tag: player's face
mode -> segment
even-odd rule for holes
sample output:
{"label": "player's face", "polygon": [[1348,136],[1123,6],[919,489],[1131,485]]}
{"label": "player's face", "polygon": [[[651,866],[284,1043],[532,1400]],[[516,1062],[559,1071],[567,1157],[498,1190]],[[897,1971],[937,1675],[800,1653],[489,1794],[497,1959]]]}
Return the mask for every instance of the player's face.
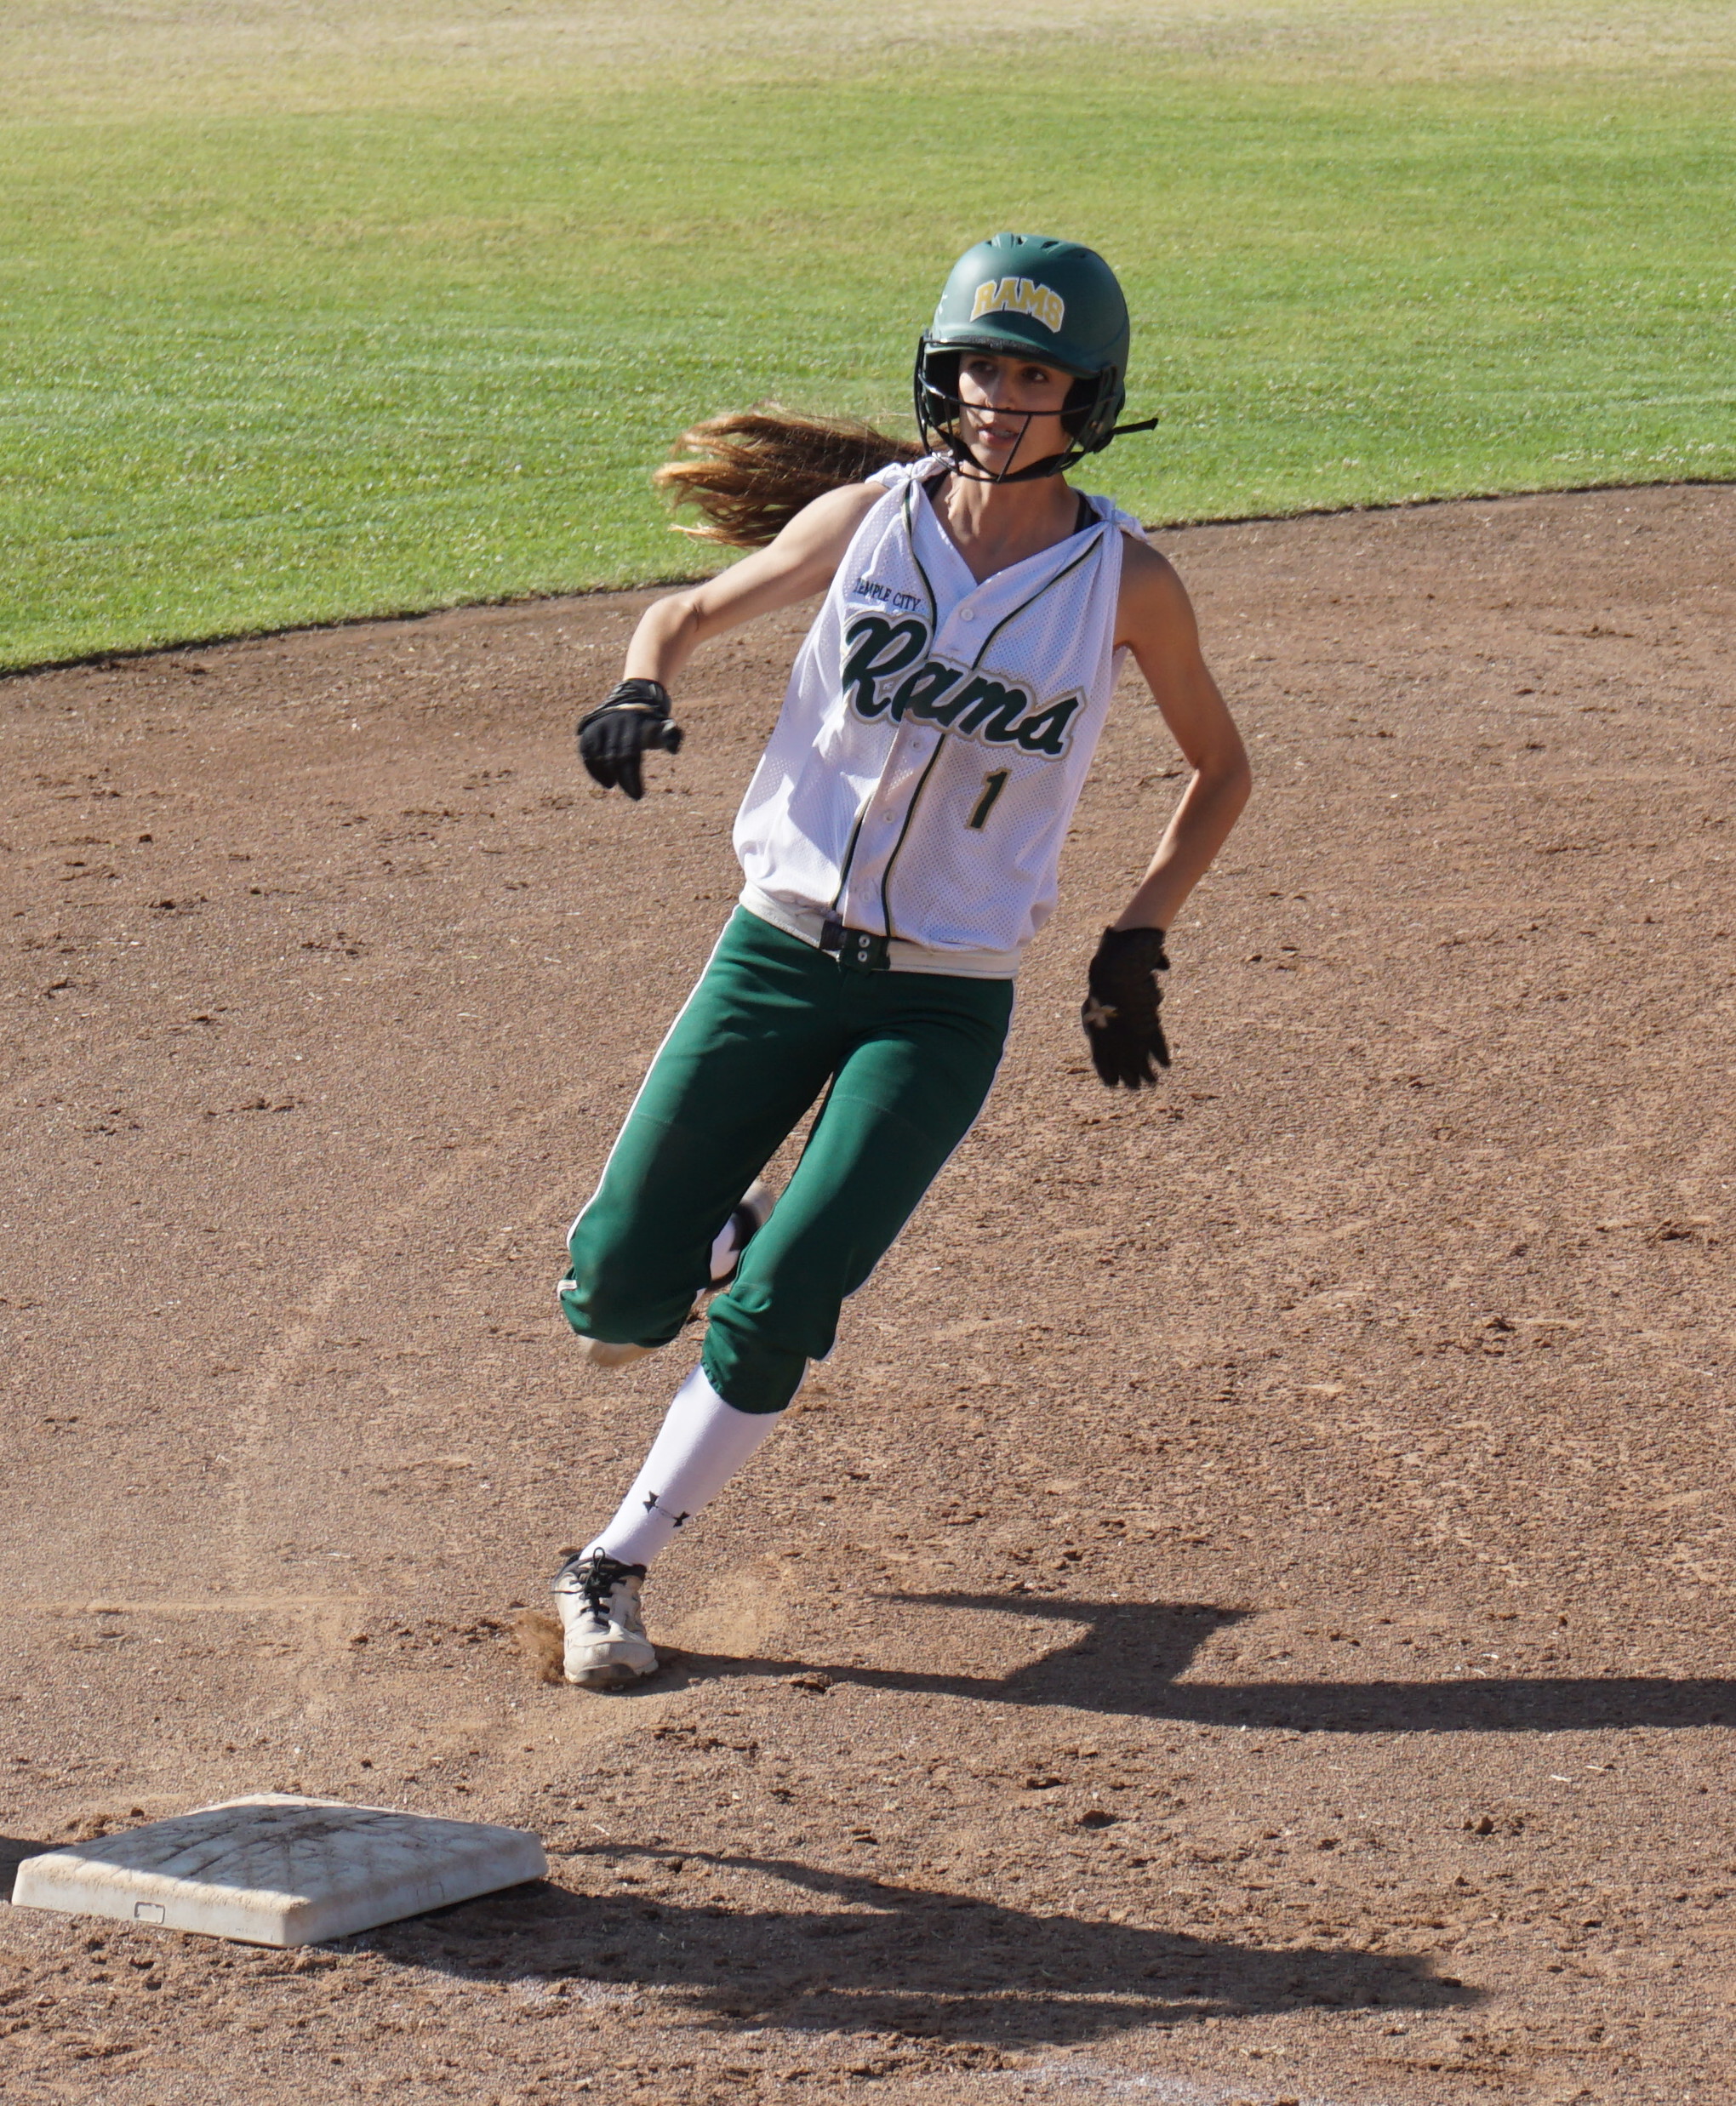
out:
{"label": "player's face", "polygon": [[1059,369],[1009,355],[968,351],[961,356],[958,382],[961,435],[978,464],[995,476],[1068,450],[1071,442],[1059,416],[1074,377]]}

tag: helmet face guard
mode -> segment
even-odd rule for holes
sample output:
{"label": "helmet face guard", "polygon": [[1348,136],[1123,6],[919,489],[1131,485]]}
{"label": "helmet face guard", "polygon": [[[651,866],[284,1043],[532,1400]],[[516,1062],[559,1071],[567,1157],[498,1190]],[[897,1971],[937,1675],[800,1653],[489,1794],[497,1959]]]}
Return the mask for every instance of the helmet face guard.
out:
{"label": "helmet face guard", "polygon": [[[961,472],[980,480],[1013,482],[1060,474],[1112,441],[1124,400],[1129,333],[1128,310],[1118,282],[1105,260],[1082,244],[1005,232],[978,244],[954,265],[929,327],[919,340],[914,373],[915,417],[926,445],[951,453]],[[1019,447],[999,473],[983,468],[965,442],[958,380],[961,356],[972,350],[1027,360],[1075,376],[1060,416],[1072,444],[1063,452],[1018,465]],[[1041,413],[996,412],[997,416],[1034,416]]]}
{"label": "helmet face guard", "polygon": [[[1120,372],[1110,368],[1093,375],[1076,375],[1059,415],[1072,443],[1069,449],[1019,465],[1023,435],[1002,471],[990,471],[978,460],[962,434],[963,404],[958,391],[959,368],[965,350],[976,349],[1036,359],[1036,353],[1028,345],[980,338],[974,344],[939,346],[926,331],[918,342],[914,375],[914,409],[922,442],[932,449],[949,451],[961,473],[972,479],[997,482],[1019,482],[1065,473],[1088,454],[1103,449],[1115,435],[1115,420],[1125,398]],[[1051,412],[996,410],[997,419],[1023,417],[1027,431],[1031,419]]]}

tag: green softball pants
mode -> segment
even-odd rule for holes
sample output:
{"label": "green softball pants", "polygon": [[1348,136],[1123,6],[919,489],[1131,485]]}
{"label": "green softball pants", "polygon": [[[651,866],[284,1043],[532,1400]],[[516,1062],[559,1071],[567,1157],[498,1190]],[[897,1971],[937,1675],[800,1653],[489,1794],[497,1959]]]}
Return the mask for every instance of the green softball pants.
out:
{"label": "green softball pants", "polygon": [[998,1067],[1013,1008],[1013,982],[859,968],[840,962],[738,908],[654,1061],[607,1163],[597,1190],[573,1227],[562,1305],[574,1331],[600,1340],[658,1347],[674,1339],[707,1283],[711,1246],[751,1181],[823,1092],[825,1099],[791,1179],[768,1225],[749,1243],[732,1285],[712,1302],[702,1359],[707,1378],[722,1398],[746,1413],[779,1412],[793,1397],[808,1361],[831,1350],[842,1298],[865,1282],[979,1113]]}

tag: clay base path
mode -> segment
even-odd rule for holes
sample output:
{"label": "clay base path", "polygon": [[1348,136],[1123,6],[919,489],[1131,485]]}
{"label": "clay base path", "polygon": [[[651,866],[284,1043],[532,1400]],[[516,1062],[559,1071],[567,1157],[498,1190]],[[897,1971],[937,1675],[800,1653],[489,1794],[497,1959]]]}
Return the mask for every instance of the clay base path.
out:
{"label": "clay base path", "polygon": [[0,1830],[20,1851],[265,1789],[394,1806],[536,1831],[551,1879],[297,1957],[98,1921],[0,1910],[0,2013],[9,2106],[347,2101],[1149,2101],[1404,2106],[1727,2099],[1733,2082],[1732,1167],[1734,491],[1686,488],[1470,504],[1168,535],[1258,762],[1259,801],[1173,939],[1174,1075],[1153,1099],[1111,1098],[1088,1071],[1076,1019],[1085,956],[1147,856],[1178,785],[1177,760],[1147,698],[1128,688],[1089,790],[992,1106],[751,1471],[655,1572],[648,1607],[671,1669],[635,1696],[593,1698],[540,1680],[548,1575],[610,1509],[688,1361],[685,1347],[609,1378],[579,1361],[552,1301],[563,1231],[734,894],[728,828],[802,621],[768,620],[702,659],[680,700],[689,742],[637,809],[587,792],[569,725],[611,682],[639,597],[577,601],[265,640],[0,683],[3,1082]]}

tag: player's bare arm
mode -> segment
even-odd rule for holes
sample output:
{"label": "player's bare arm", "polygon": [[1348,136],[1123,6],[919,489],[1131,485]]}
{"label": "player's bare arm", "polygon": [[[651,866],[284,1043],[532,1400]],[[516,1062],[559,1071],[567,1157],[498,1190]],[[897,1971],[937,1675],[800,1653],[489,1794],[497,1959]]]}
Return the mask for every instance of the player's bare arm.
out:
{"label": "player's bare arm", "polygon": [[770,544],[701,584],[654,601],[640,620],[626,653],[622,677],[654,681],[666,687],[677,676],[695,649],[707,641],[763,614],[777,611],[813,596],[828,585],[860,522],[884,492],[877,485],[859,483],[825,493],[801,511]]}
{"label": "player's bare arm", "polygon": [[1143,879],[1117,920],[1106,929],[1088,971],[1088,993],[1080,1012],[1097,1073],[1106,1086],[1137,1089],[1155,1083],[1171,1059],[1159,1017],[1162,996],[1156,974],[1168,967],[1164,935],[1236,823],[1251,790],[1251,774],[1243,744],[1202,654],[1196,619],[1185,589],[1171,565],[1147,544],[1126,540],[1116,620],[1116,642],[1131,648],[1192,776]]}
{"label": "player's bare arm", "polygon": [[629,645],[621,680],[602,704],[580,720],[577,730],[580,756],[592,780],[603,789],[619,788],[633,802],[643,796],[642,760],[647,751],[678,751],[683,734],[672,718],[668,687],[700,643],[758,615],[797,602],[826,586],[859,522],[882,493],[877,486],[854,483],[826,492],[798,511],[771,543],[704,584],[664,596],[647,608]]}
{"label": "player's bare arm", "polygon": [[1116,642],[1128,646],[1192,774],[1145,876],[1113,927],[1172,929],[1181,905],[1221,848],[1248,800],[1253,779],[1243,741],[1202,653],[1196,618],[1185,588],[1171,564],[1156,550],[1129,539],[1124,551]]}

